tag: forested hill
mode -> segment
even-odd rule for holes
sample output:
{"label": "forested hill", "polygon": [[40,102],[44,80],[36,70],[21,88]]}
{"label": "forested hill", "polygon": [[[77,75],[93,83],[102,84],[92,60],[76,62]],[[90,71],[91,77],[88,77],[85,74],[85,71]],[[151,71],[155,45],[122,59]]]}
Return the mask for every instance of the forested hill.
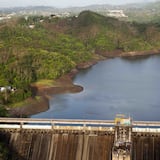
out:
{"label": "forested hill", "polygon": [[8,89],[7,92],[0,92],[0,109],[5,105],[7,105],[23,100],[31,95],[30,88],[30,84],[41,79],[55,79],[68,72],[79,63],[87,61],[93,58],[94,54],[119,50],[124,52],[133,51],[146,51],[160,48],[160,27],[158,23],[154,24],[142,24],[122,22],[116,19],[103,16],[93,12],[88,11],[84,11],[78,17],[60,18],[53,15],[49,17],[36,16],[16,18],[5,22],[0,22],[0,72],[1,70],[0,79],[0,87],[9,86],[16,88],[16,91],[12,92]]}

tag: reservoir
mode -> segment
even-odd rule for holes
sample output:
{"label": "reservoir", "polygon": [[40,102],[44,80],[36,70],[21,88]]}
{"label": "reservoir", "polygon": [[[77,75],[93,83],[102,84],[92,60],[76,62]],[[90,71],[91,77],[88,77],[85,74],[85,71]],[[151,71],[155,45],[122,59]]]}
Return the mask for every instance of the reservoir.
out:
{"label": "reservoir", "polygon": [[50,108],[48,111],[32,116],[32,118],[50,118],[73,119],[114,119],[115,115],[119,113],[125,114],[132,117],[135,120],[145,120],[160,121],[160,55],[154,55],[154,56],[134,58],[117,58],[105,60],[100,62],[88,69],[80,71],[73,80],[75,84],[83,86],[84,90],[80,93],[55,95],[53,97],[50,101]]}

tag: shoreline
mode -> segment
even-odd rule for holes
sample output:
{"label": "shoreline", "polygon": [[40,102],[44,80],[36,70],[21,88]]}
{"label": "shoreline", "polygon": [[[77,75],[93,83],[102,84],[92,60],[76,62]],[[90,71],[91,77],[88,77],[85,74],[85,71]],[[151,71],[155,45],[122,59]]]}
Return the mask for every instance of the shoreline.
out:
{"label": "shoreline", "polygon": [[87,62],[81,63],[76,66],[76,68],[72,69],[69,73],[62,76],[58,79],[55,81],[55,85],[51,86],[39,85],[31,85],[31,89],[34,97],[38,96],[41,99],[37,100],[34,98],[29,98],[29,100],[28,104],[25,105],[20,107],[12,108],[9,112],[12,118],[13,117],[29,117],[38,113],[47,111],[49,108],[49,99],[58,94],[73,93],[77,93],[83,91],[83,87],[78,85],[76,85],[73,83],[73,79],[77,74],[80,70],[83,70],[91,67],[100,61],[105,60],[107,60],[109,58],[114,58],[118,57],[127,58],[132,58],[136,57],[149,56],[156,55],[160,54],[160,50],[153,50],[151,51],[130,52],[124,52],[118,51],[110,52],[110,55],[109,52],[98,54],[100,56],[96,59],[93,59]]}
{"label": "shoreline", "polygon": [[[25,105],[13,108],[10,109],[9,112],[10,117],[16,117],[20,118],[25,117],[29,117],[36,114],[47,111],[49,108],[49,102],[50,98],[55,97],[53,96],[58,94],[73,93],[77,93],[83,91],[83,87],[78,85],[76,85],[73,83],[73,79],[77,74],[80,70],[89,68],[90,67],[97,63],[99,61],[104,59],[105,58],[94,61],[96,60],[92,61],[86,62],[82,64],[77,65],[77,67],[73,69],[68,73],[60,77],[59,79],[55,80],[55,84],[53,86],[37,85],[31,85],[31,89],[33,96],[32,98],[28,98],[28,99],[24,101],[27,101],[27,104]],[[34,97],[39,97],[39,100],[35,100],[37,99]]]}

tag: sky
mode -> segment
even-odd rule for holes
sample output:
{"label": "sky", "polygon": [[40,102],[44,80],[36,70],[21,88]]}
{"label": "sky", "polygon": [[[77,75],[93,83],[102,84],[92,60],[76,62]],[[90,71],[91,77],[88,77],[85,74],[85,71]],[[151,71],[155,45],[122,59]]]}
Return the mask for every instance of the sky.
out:
{"label": "sky", "polygon": [[117,5],[121,4],[143,2],[153,2],[157,0],[0,0],[0,8],[5,7],[12,7],[29,6],[51,6],[63,8],[64,7],[82,6],[83,6],[95,4],[113,4],[113,5],[117,4]]}

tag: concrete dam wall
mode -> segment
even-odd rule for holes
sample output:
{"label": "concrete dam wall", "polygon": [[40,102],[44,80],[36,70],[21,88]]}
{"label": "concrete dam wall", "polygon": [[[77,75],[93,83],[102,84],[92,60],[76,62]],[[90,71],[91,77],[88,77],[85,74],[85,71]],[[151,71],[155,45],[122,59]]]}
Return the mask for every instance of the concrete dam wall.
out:
{"label": "concrete dam wall", "polygon": [[5,138],[8,143],[12,157],[12,160],[67,160],[110,160],[112,144],[113,144],[113,135],[111,134],[102,134],[81,133],[73,132],[65,133],[60,131],[55,133],[51,132],[47,132],[41,131],[37,132],[27,130],[29,131],[25,131],[9,133],[7,132],[1,132],[0,136]]}
{"label": "concrete dam wall", "polygon": [[160,160],[160,135],[154,135],[146,134],[148,135],[143,135],[139,136],[137,135],[133,136],[133,142],[132,159],[135,160]]}
{"label": "concrete dam wall", "polygon": [[[94,132],[73,131],[55,130],[57,131],[43,130],[8,130],[0,129],[0,140],[5,141],[8,145],[10,151],[10,155],[9,160],[111,160],[111,155],[114,138],[114,132],[104,132],[100,131]],[[137,134],[135,132],[132,136],[133,146],[132,160],[160,160],[160,137],[159,133],[155,134]]]}

